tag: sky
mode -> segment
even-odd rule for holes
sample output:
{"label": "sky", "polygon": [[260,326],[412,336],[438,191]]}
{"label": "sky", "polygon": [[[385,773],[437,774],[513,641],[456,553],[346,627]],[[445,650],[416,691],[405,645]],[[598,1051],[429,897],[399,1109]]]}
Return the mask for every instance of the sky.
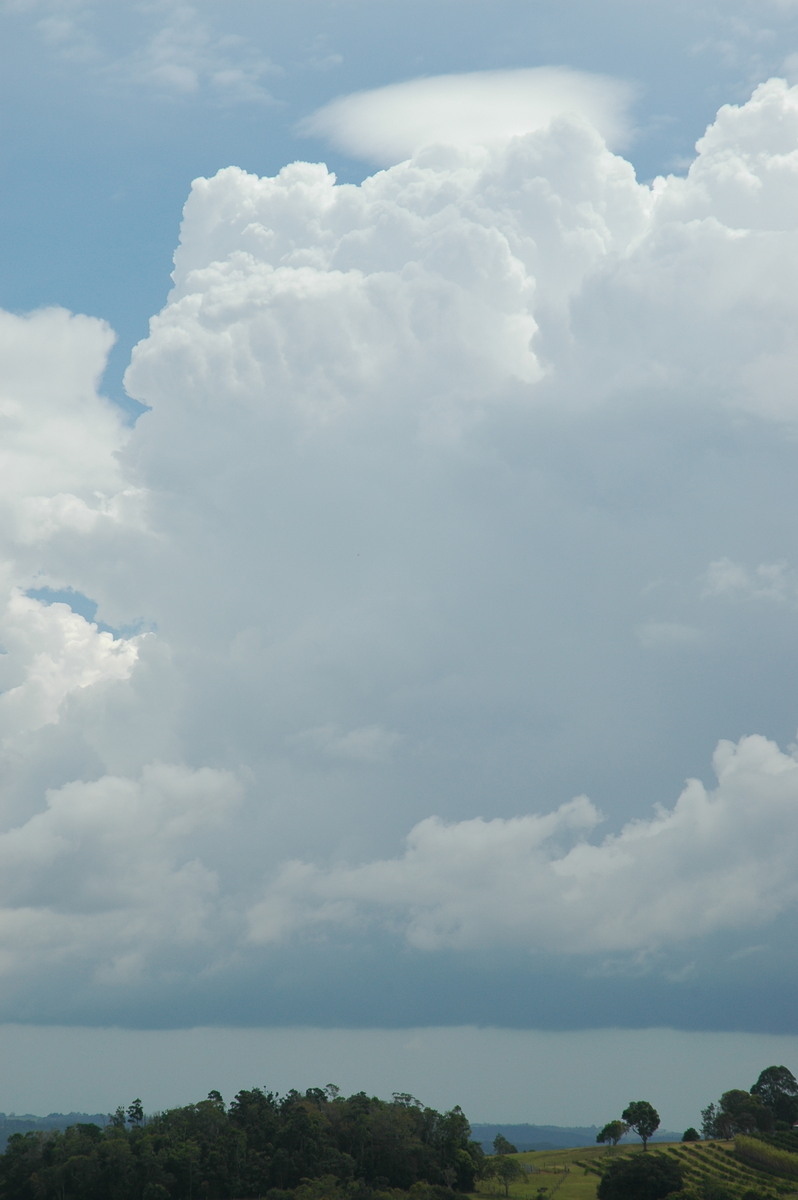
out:
{"label": "sky", "polygon": [[795,929],[798,912],[798,551],[795,543],[798,344],[798,3],[520,0],[0,0],[1,185],[0,338],[0,1040],[8,1058],[0,1104],[5,1111],[104,1110],[139,1095],[150,1109],[253,1086],[409,1092],[441,1109],[460,1103],[473,1120],[602,1125],[632,1098],[650,1098],[670,1129],[698,1123],[700,1107],[776,1061],[798,1072]]}

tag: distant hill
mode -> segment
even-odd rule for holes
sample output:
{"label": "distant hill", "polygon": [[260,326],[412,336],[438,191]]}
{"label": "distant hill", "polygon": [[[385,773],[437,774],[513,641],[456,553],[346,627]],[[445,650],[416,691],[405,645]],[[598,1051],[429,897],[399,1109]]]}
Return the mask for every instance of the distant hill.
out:
{"label": "distant hill", "polygon": [[[521,1152],[539,1150],[550,1150],[595,1145],[600,1126],[566,1127],[523,1124],[501,1124],[471,1123],[472,1137],[481,1144],[485,1152],[492,1152],[494,1139],[498,1133],[502,1134]],[[649,1140],[654,1141],[680,1141],[682,1133],[660,1130]],[[629,1135],[622,1141],[631,1142],[638,1140],[635,1135]]]}
{"label": "distant hill", "polygon": [[92,1123],[103,1127],[108,1121],[108,1114],[89,1114],[73,1112],[67,1114],[51,1113],[43,1117],[30,1114],[0,1113],[0,1152],[5,1151],[9,1138],[16,1133],[24,1133],[33,1131],[62,1130],[79,1123]]}

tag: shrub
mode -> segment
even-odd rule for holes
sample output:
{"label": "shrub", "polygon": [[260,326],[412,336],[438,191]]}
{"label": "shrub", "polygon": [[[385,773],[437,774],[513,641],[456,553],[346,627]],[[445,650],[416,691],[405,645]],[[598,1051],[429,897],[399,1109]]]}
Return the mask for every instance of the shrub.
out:
{"label": "shrub", "polygon": [[661,1154],[642,1154],[619,1160],[612,1164],[604,1175],[598,1187],[598,1200],[661,1200],[672,1193],[680,1191],[683,1184],[683,1172],[678,1163]]}

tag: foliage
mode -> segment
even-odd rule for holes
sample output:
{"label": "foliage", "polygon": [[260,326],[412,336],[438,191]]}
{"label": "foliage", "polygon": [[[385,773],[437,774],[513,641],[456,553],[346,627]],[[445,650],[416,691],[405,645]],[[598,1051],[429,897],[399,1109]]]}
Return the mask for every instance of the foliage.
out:
{"label": "foliage", "polygon": [[764,1105],[771,1110],[775,1121],[791,1127],[798,1117],[798,1082],[790,1070],[783,1066],[770,1066],[762,1071],[750,1090],[751,1095],[759,1098]]}
{"label": "foliage", "polygon": [[142,1124],[144,1119],[144,1114],[141,1099],[137,1097],[128,1107],[126,1115],[128,1124],[132,1126],[137,1126]]}
{"label": "foliage", "polygon": [[788,1132],[798,1118],[798,1082],[790,1070],[783,1066],[770,1066],[762,1071],[749,1091],[737,1088],[724,1092],[719,1101],[709,1104],[701,1111],[703,1139],[730,1139],[739,1134],[768,1134],[777,1129]]}
{"label": "foliage", "polygon": [[682,1142],[695,1142],[700,1140],[700,1135],[696,1129],[691,1126],[685,1130],[682,1136]]}
{"label": "foliage", "polygon": [[627,1131],[628,1128],[624,1121],[616,1119],[607,1123],[599,1132],[596,1137],[596,1143],[609,1143],[614,1146],[617,1144]]}
{"label": "foliage", "polygon": [[381,1200],[390,1189],[413,1189],[414,1200],[433,1200],[471,1190],[484,1162],[483,1150],[471,1140],[469,1123],[459,1107],[442,1114],[402,1095],[388,1102],[359,1093],[346,1099],[331,1087],[278,1095],[257,1089],[239,1092],[228,1109],[218,1092],[211,1092],[206,1100],[145,1118],[140,1099],[115,1112],[104,1129],[92,1124],[72,1126],[64,1132],[16,1134],[0,1159],[0,1200],[187,1200],[196,1196],[214,1200],[270,1194],[272,1200],[289,1200]]}
{"label": "foliage", "polygon": [[622,1119],[629,1129],[633,1129],[641,1138],[644,1150],[646,1150],[648,1140],[660,1125],[660,1116],[648,1101],[631,1101],[622,1114]]}
{"label": "foliage", "polygon": [[718,1104],[712,1103],[702,1110],[702,1131],[705,1139],[716,1138],[727,1140],[740,1133],[745,1134],[757,1131],[766,1132],[774,1127],[774,1117],[772,1109],[765,1105],[760,1097],[742,1089],[732,1089],[723,1093]]}
{"label": "foliage", "polygon": [[734,1133],[747,1133],[756,1130],[767,1131],[773,1128],[774,1120],[773,1110],[766,1106],[758,1095],[739,1089],[734,1089],[721,1095],[720,1107],[723,1114],[730,1120],[734,1127]]}
{"label": "foliage", "polygon": [[503,1184],[505,1196],[509,1196],[509,1186],[511,1182],[523,1178],[525,1174],[524,1169],[515,1158],[507,1154],[498,1154],[486,1160],[483,1170],[484,1176],[496,1178]]}
{"label": "foliage", "polygon": [[658,1200],[682,1189],[683,1181],[683,1172],[678,1162],[662,1154],[654,1153],[645,1155],[640,1154],[615,1160],[604,1174],[598,1188],[598,1200]]}
{"label": "foliage", "polygon": [[503,1134],[499,1132],[494,1139],[493,1144],[494,1154],[498,1155],[517,1154],[518,1152],[516,1146],[511,1143]]}
{"label": "foliage", "polygon": [[718,1131],[718,1107],[715,1102],[710,1102],[705,1108],[701,1110],[701,1129],[703,1140],[709,1140],[719,1136]]}

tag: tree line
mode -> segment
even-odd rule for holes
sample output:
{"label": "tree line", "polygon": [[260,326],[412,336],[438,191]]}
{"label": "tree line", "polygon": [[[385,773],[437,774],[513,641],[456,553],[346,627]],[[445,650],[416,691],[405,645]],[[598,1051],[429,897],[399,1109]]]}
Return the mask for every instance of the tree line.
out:
{"label": "tree line", "polygon": [[706,1139],[729,1139],[739,1134],[766,1133],[790,1129],[798,1120],[798,1082],[790,1070],[783,1066],[770,1066],[761,1072],[756,1081],[748,1090],[734,1089],[724,1092],[718,1101],[710,1103],[701,1113],[702,1136]]}
{"label": "tree line", "polygon": [[[731,1089],[723,1093],[718,1102],[712,1102],[701,1110],[701,1134],[692,1126],[683,1133],[683,1141],[730,1139],[739,1134],[772,1133],[778,1130],[790,1130],[798,1121],[798,1081],[786,1066],[770,1066],[762,1071],[750,1089]],[[619,1119],[608,1122],[597,1134],[596,1142],[616,1145],[629,1131],[639,1134],[645,1151],[649,1139],[659,1127],[660,1116],[648,1101],[631,1101]]]}
{"label": "tree line", "polygon": [[262,1196],[270,1200],[376,1200],[397,1190],[412,1190],[413,1200],[451,1200],[453,1193],[471,1192],[484,1164],[484,1151],[471,1138],[470,1125],[459,1106],[444,1114],[422,1105],[410,1095],[397,1093],[387,1102],[360,1092],[345,1099],[333,1085],[280,1095],[257,1088],[240,1091],[228,1106],[215,1090],[204,1101],[145,1117],[140,1099],[116,1111],[103,1129],[95,1123],[79,1123],[65,1130],[14,1134],[0,1158],[0,1197],[4,1200],[231,1200]]}
{"label": "tree line", "polygon": [[[772,1066],[763,1070],[749,1089],[731,1089],[702,1110],[702,1136],[707,1140],[736,1138],[735,1153],[745,1162],[775,1174],[798,1178],[796,1155],[773,1146],[774,1133],[788,1140],[795,1135],[789,1133],[798,1121],[798,1082],[790,1070],[783,1066]],[[638,1156],[616,1160],[603,1174],[597,1190],[597,1200],[663,1200],[667,1197],[674,1197],[682,1191],[684,1181],[682,1168],[666,1155],[657,1154],[648,1157]],[[598,1133],[596,1141],[615,1145],[630,1130],[637,1132],[646,1151],[648,1140],[659,1126],[659,1115],[648,1101],[632,1101],[619,1118],[607,1123]],[[698,1141],[701,1135],[691,1126],[684,1133],[682,1141]]]}

